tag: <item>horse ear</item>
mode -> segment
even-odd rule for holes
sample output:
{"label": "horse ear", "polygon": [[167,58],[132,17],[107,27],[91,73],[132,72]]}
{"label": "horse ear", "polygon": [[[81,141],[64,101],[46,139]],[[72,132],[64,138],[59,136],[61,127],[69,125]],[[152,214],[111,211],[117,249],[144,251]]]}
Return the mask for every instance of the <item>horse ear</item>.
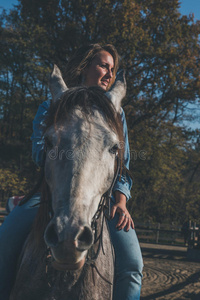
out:
{"label": "horse ear", "polygon": [[68,90],[68,89],[62,77],[61,71],[60,70],[57,65],[54,64],[53,70],[50,76],[49,85],[50,90],[52,95],[53,102],[56,102],[64,92]]}
{"label": "horse ear", "polygon": [[122,99],[125,97],[126,93],[126,85],[125,72],[124,70],[120,70],[117,75],[116,78],[115,82],[112,87],[110,91],[106,93],[107,97],[111,100],[116,109],[117,112],[121,112],[120,111]]}

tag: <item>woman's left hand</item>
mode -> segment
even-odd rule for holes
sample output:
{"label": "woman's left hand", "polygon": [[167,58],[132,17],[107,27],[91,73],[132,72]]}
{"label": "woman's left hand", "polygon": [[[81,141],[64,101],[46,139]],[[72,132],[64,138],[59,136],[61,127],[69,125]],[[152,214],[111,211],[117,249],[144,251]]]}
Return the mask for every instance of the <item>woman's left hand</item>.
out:
{"label": "woman's left hand", "polygon": [[126,199],[125,195],[118,191],[116,191],[115,194],[115,198],[116,202],[113,206],[111,212],[111,218],[113,218],[114,217],[116,212],[119,214],[119,218],[118,222],[116,226],[117,229],[120,230],[125,228],[126,231],[129,231],[131,227],[134,229],[134,223],[126,207]]}

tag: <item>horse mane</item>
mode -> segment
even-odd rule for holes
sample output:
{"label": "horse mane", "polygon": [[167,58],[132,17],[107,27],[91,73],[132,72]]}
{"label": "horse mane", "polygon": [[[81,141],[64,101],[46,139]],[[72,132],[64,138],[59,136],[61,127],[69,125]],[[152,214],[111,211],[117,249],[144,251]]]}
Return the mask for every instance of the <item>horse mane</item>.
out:
{"label": "horse mane", "polygon": [[[53,125],[55,126],[63,121],[70,118],[72,112],[75,107],[79,107],[82,112],[85,119],[89,121],[89,116],[93,114],[94,109],[101,111],[107,123],[111,129],[115,131],[118,136],[120,141],[124,141],[123,132],[123,127],[121,118],[120,114],[116,112],[115,107],[102,89],[98,87],[84,87],[80,86],[82,87],[71,88],[65,92],[63,96],[57,101],[51,104],[48,114],[45,121],[46,125],[46,129]],[[48,185],[43,178],[42,186],[40,207],[35,221],[33,227],[33,235],[36,242],[36,249],[43,238],[46,227],[50,219],[49,213],[51,210],[51,196]],[[118,154],[121,163],[120,172],[122,172],[124,151],[123,147],[119,147]],[[124,145],[121,142],[120,145]]]}

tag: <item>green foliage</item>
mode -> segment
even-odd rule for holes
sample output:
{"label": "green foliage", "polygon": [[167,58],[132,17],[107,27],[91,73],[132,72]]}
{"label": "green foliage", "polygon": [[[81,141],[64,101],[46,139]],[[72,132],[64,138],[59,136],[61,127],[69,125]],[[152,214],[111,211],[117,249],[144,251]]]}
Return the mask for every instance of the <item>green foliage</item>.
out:
{"label": "green foliage", "polygon": [[1,181],[0,192],[1,198],[5,198],[6,199],[11,196],[16,195],[23,195],[26,193],[27,187],[27,179],[22,177],[21,176],[19,171],[17,170],[11,170],[6,168],[4,169],[0,169],[0,183]]}
{"label": "green foliage", "polygon": [[[128,202],[133,217],[158,221],[173,221],[182,222],[190,218],[197,220],[199,216],[199,199],[200,195],[199,180],[199,131],[192,131],[182,125],[182,121],[188,118],[187,104],[194,103],[199,99],[200,89],[200,47],[199,42],[200,22],[194,22],[193,16],[181,16],[179,12],[180,4],[178,0],[127,0],[123,1],[105,0],[86,0],[82,1],[54,0],[36,1],[20,0],[18,6],[7,14],[3,12],[0,19],[0,40],[1,44],[0,61],[1,66],[0,77],[0,151],[1,155],[0,164],[1,170],[2,192],[1,199],[5,198],[4,194],[19,193],[31,188],[36,180],[37,171],[31,160],[31,150],[30,137],[32,133],[32,121],[40,103],[49,98],[48,83],[48,77],[53,63],[57,64],[64,72],[68,57],[81,45],[98,42],[105,43],[114,43],[121,56],[121,65],[126,71],[128,91],[124,103],[128,123],[131,152],[131,162],[130,166],[134,177],[132,194],[134,198]],[[191,114],[190,119],[195,119]]]}

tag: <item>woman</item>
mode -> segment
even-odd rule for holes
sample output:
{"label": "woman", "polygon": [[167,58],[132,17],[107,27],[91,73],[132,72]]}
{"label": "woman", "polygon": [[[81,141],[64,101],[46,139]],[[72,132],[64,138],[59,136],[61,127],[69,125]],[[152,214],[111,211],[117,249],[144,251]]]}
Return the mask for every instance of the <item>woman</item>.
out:
{"label": "woman", "polygon": [[[122,176],[121,180],[117,180],[113,189],[113,200],[111,214],[112,219],[108,222],[112,241],[114,247],[116,260],[115,265],[115,282],[113,300],[135,300],[140,298],[142,271],[143,263],[140,249],[136,234],[134,230],[134,223],[126,207],[126,201],[130,198],[131,180],[128,176]],[[68,87],[76,86],[81,84],[87,86],[98,86],[107,91],[115,81],[115,77],[118,67],[118,53],[112,45],[101,46],[98,44],[93,44],[88,46],[79,48],[69,62],[66,69],[65,80]],[[0,274],[3,279],[0,283],[0,294],[5,300],[9,298],[9,294],[13,283],[16,262],[21,250],[24,241],[30,229],[38,209],[30,207],[39,201],[40,196],[36,195],[32,198],[26,204],[20,207],[16,207],[3,224],[0,229]],[[33,123],[32,148],[33,158],[37,165],[43,166],[44,162],[44,142],[42,137],[44,129],[44,121],[45,117],[48,113],[48,109],[50,105],[50,101],[46,101],[40,105]],[[124,163],[127,168],[129,167],[129,148],[126,122],[124,113],[122,109],[121,113],[125,140]]]}

